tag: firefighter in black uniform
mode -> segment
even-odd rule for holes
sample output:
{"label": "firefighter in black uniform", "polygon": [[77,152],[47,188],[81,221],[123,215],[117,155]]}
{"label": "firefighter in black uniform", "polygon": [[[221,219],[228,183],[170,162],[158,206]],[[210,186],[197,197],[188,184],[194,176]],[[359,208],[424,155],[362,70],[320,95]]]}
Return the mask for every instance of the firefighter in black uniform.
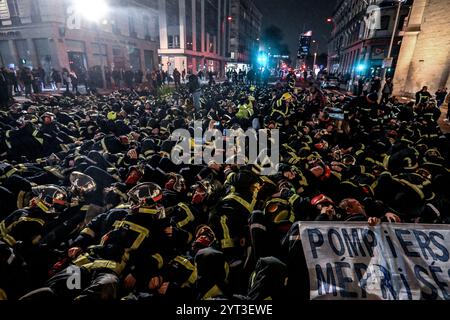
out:
{"label": "firefighter in black uniform", "polygon": [[[161,205],[163,195],[160,187],[152,183],[144,183],[138,185],[128,193],[133,205],[129,212],[123,219],[117,220],[113,223],[113,229],[106,233],[101,239],[100,244],[88,247],[87,251],[75,258],[70,266],[53,277],[48,282],[48,293],[68,299],[117,299],[120,295],[120,279],[124,279],[124,287],[130,289],[141,286],[155,289],[161,285],[159,278],[160,271],[164,265],[164,257],[165,243],[172,235],[172,230],[165,216],[164,209]],[[70,270],[76,270],[81,278],[81,287],[70,290],[66,287],[67,279],[74,273]],[[28,296],[39,295],[38,291]]]}

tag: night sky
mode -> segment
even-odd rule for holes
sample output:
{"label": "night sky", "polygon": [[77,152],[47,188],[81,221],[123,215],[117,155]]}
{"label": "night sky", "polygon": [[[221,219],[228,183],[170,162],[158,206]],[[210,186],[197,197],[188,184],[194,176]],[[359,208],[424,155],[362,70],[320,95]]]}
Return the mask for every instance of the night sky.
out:
{"label": "night sky", "polygon": [[313,30],[313,38],[319,42],[319,53],[327,52],[327,45],[328,37],[331,31],[332,26],[326,23],[326,18],[331,15],[338,0],[254,0],[258,7],[263,12],[263,25],[262,32],[267,27],[273,24],[282,29],[284,36],[284,42],[289,45],[291,53],[291,57],[296,57],[298,47],[299,32]]}

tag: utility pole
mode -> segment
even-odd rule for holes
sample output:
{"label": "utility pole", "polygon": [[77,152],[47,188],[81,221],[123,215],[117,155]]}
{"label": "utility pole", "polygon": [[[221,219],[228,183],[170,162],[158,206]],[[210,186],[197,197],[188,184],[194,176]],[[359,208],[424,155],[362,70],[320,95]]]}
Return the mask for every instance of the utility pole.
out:
{"label": "utility pole", "polygon": [[312,68],[314,73],[314,68],[316,64],[317,57],[318,51],[317,53],[318,49],[318,42],[315,40],[311,41],[315,44],[314,59],[313,63],[313,67]]}

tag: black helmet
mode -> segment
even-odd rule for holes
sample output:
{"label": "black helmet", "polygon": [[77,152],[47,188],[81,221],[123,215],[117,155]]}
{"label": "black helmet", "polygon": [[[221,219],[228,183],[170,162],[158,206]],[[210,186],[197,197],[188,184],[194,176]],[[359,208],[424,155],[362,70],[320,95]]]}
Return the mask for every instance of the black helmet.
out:
{"label": "black helmet", "polygon": [[291,224],[293,223],[295,218],[290,205],[288,201],[280,198],[274,198],[266,202],[264,210],[265,215],[269,220],[275,224],[282,224],[286,223]]}
{"label": "black helmet", "polygon": [[149,182],[147,183],[142,183],[138,185],[133,188],[128,192],[128,196],[134,207],[133,206],[134,211],[141,213],[146,213],[154,215],[156,219],[161,219],[165,218],[165,213],[164,208],[162,205],[163,193],[161,187],[154,183]]}
{"label": "black helmet", "polygon": [[199,181],[191,187],[194,192],[192,199],[192,204],[205,203],[213,203],[218,196],[222,188],[222,184],[217,180],[202,179],[204,180]]}
{"label": "black helmet", "polygon": [[65,209],[67,202],[67,192],[59,186],[53,185],[42,185],[33,187],[31,192],[33,197],[30,202],[31,202],[31,206],[36,206],[43,210],[44,212],[48,213],[52,213],[59,212]]}
{"label": "black helmet", "polygon": [[73,171],[75,172],[72,172],[69,179],[71,184],[71,189],[70,191],[76,195],[82,195],[95,191],[97,187],[96,183],[93,178],[88,175],[85,174],[77,171]]}
{"label": "black helmet", "polygon": [[183,176],[179,174],[176,174],[172,172],[171,172],[167,174],[167,178],[170,180],[165,184],[166,189],[171,189],[177,192],[182,192],[186,190],[186,182]]}

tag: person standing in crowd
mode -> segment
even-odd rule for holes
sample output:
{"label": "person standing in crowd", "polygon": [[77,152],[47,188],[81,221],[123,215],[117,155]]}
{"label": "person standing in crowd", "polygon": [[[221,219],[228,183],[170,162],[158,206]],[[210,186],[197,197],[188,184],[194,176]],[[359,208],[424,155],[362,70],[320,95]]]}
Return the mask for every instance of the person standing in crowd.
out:
{"label": "person standing in crowd", "polygon": [[359,96],[363,94],[364,78],[363,76],[359,76],[358,78],[357,85],[357,90],[356,95]]}
{"label": "person standing in crowd", "polygon": [[67,68],[63,68],[62,73],[63,84],[66,88],[66,91],[64,92],[68,93],[70,90],[70,73],[68,69]]}
{"label": "person standing in crowd", "polygon": [[33,76],[32,72],[31,72],[30,68],[26,67],[23,67],[22,72],[22,80],[24,84],[25,88],[25,96],[28,97],[32,94]]}
{"label": "person standing in crowd", "polygon": [[46,77],[46,73],[42,66],[39,66],[37,70],[38,72],[40,85],[39,86],[40,92],[43,92],[47,83]]}
{"label": "person standing in crowd", "polygon": [[209,85],[214,85],[215,83],[214,77],[214,73],[211,69],[208,73],[209,83]]}
{"label": "person standing in crowd", "polygon": [[13,96],[19,93],[20,91],[18,85],[18,81],[16,73],[13,67],[8,70],[9,72],[9,77],[11,82],[11,86],[10,90],[11,92],[11,96]]}
{"label": "person standing in crowd", "polygon": [[189,93],[192,94],[193,102],[194,107],[197,112],[200,111],[201,106],[200,104],[201,92],[201,88],[199,79],[197,75],[193,74],[190,74],[188,81],[189,79],[188,85]]}
{"label": "person standing in crowd", "polygon": [[32,85],[33,91],[35,94],[41,92],[41,82],[39,70],[37,68],[33,68],[32,70],[33,78]]}
{"label": "person standing in crowd", "polygon": [[186,75],[186,71],[184,68],[181,73],[181,76],[183,84],[185,83]]}
{"label": "person standing in crowd", "polygon": [[14,79],[14,74],[12,70],[11,69],[3,68],[4,71],[3,71],[7,81],[7,91],[8,99],[11,100],[13,99],[14,93],[13,95]]}
{"label": "person standing in crowd", "polygon": [[381,102],[382,104],[386,104],[392,94],[393,90],[393,85],[392,80],[393,79],[389,78],[387,79],[382,91],[382,97]]}
{"label": "person standing in crowd", "polygon": [[139,69],[135,71],[134,76],[134,81],[136,85],[138,85],[142,84],[143,74],[142,70],[140,69]]}
{"label": "person standing in crowd", "polygon": [[0,69],[0,107],[2,108],[6,108],[8,105],[9,98],[8,91],[8,82],[5,68],[1,68],[3,69]]}
{"label": "person standing in crowd", "polygon": [[378,93],[380,91],[381,87],[381,79],[378,77],[374,77],[371,82],[370,91],[371,93],[374,92]]}
{"label": "person standing in crowd", "polygon": [[164,71],[161,70],[155,70],[156,86],[156,88],[160,88],[163,84],[163,76],[162,72]]}
{"label": "person standing in crowd", "polygon": [[244,71],[240,69],[239,68],[238,77],[238,82],[241,83],[243,82],[244,78]]}
{"label": "person standing in crowd", "polygon": [[439,109],[443,103],[444,103],[448,93],[447,90],[447,88],[441,88],[443,89],[438,89],[438,90],[435,95],[436,96],[437,106]]}
{"label": "person standing in crowd", "polygon": [[107,89],[111,89],[112,87],[112,73],[110,67],[105,67],[104,72],[105,80]]}
{"label": "person standing in crowd", "polygon": [[134,74],[132,70],[131,69],[127,69],[124,74],[124,81],[127,88],[132,89],[133,87],[134,78]]}
{"label": "person standing in crowd", "polygon": [[75,94],[79,94],[78,87],[78,81],[79,83],[78,77],[74,70],[71,70],[69,74],[70,79],[72,86],[72,92]]}
{"label": "person standing in crowd", "polygon": [[416,105],[419,105],[427,103],[432,97],[432,96],[428,91],[428,87],[426,86],[424,86],[421,90],[417,92],[415,96],[416,98]]}
{"label": "person standing in crowd", "polygon": [[255,81],[255,72],[253,68],[249,70],[247,74],[247,81],[249,85],[254,85]]}
{"label": "person standing in crowd", "polygon": [[176,89],[177,88],[179,88],[181,83],[181,75],[177,68],[175,68],[173,72],[173,76]]}
{"label": "person standing in crowd", "polygon": [[203,80],[204,76],[204,73],[201,69],[197,74],[197,76],[199,80]]}
{"label": "person standing in crowd", "polygon": [[262,74],[263,84],[263,85],[267,86],[269,81],[270,76],[270,72],[268,68],[265,68]]}
{"label": "person standing in crowd", "polygon": [[115,89],[120,89],[120,82],[122,77],[121,72],[116,66],[112,72],[112,76],[114,83]]}
{"label": "person standing in crowd", "polygon": [[60,91],[62,80],[61,73],[57,70],[53,68],[52,69],[51,74],[51,78],[52,84],[54,91],[56,88],[58,94]]}

